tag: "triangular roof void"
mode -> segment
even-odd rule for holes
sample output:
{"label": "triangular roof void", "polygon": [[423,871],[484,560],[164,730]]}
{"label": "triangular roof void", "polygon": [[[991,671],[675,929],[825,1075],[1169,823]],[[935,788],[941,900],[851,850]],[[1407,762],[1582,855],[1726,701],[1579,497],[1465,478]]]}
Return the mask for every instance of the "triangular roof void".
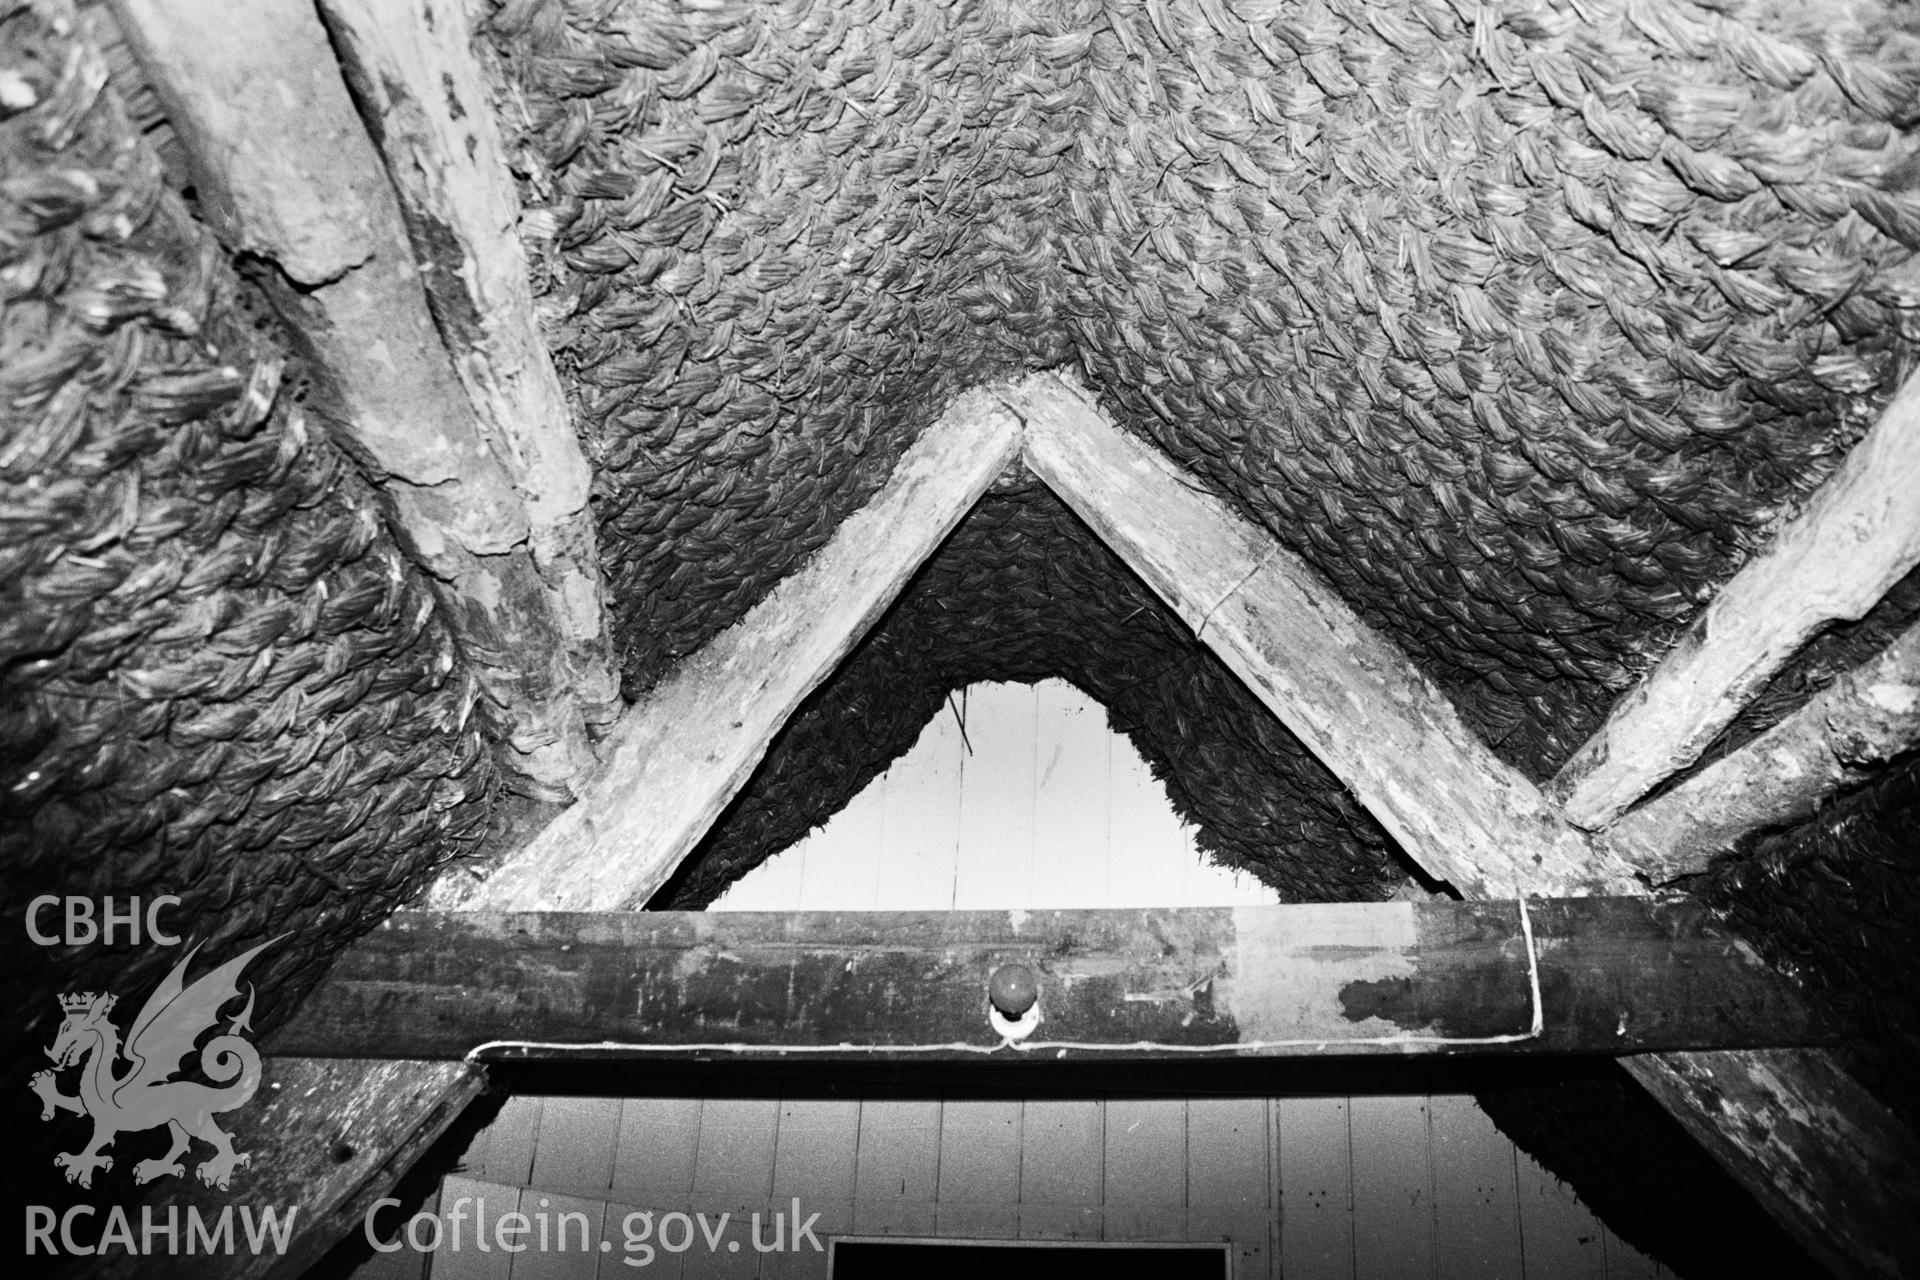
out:
{"label": "triangular roof void", "polygon": [[[1107,706],[1065,679],[1049,677],[1029,682],[974,681],[939,702],[910,745],[823,822],[726,885],[703,909],[714,912],[839,910],[938,911],[1265,906],[1284,901],[1279,892],[1248,871],[1205,856],[1197,845],[1198,830],[1179,815],[1163,782],[1126,736],[1112,727]],[[703,865],[713,852],[704,844],[693,860]]]}

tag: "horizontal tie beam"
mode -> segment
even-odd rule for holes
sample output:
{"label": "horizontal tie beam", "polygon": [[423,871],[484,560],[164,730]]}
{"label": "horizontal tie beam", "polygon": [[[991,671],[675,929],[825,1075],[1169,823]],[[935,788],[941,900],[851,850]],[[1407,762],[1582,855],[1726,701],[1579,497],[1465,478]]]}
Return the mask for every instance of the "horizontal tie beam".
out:
{"label": "horizontal tie beam", "polygon": [[[1303,1056],[1597,1052],[1802,1045],[1835,1039],[1827,1019],[1708,913],[1689,903],[1630,897],[1464,902],[1449,901],[1128,910],[810,913],[401,913],[356,945],[267,1047],[271,1053],[521,1061],[683,1058],[869,1058]],[[989,981],[1006,966],[1024,967],[1039,998],[1032,1026],[990,1012]]]}

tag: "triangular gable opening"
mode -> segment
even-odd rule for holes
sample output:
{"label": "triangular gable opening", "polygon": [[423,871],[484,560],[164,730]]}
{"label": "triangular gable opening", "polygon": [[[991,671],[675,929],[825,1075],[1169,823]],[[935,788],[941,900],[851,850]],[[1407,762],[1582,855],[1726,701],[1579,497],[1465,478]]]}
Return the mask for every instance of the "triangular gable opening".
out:
{"label": "triangular gable opening", "polygon": [[959,691],[925,724],[913,745],[831,818],[754,869],[706,906],[712,911],[1056,909],[1260,905],[1282,900],[1251,874],[1206,857],[1197,846],[1195,829],[1181,820],[1164,787],[1129,741],[1110,727],[1106,707],[1065,680],[1051,678],[1035,683],[974,682]]}
{"label": "triangular gable opening", "polygon": [[1148,762],[1210,855],[1259,876],[1290,902],[1378,899],[1406,880],[1412,866],[1346,789],[1068,508],[1031,477],[983,497],[872,631],[777,735],[751,779],[655,902],[678,910],[703,906],[747,870],[829,820],[911,745],[952,696],[977,680],[1068,681],[1104,705],[1112,725]]}
{"label": "triangular gable opening", "polygon": [[667,881],[737,791],[802,698],[835,670],[950,530],[1017,455],[1037,472],[1339,777],[1423,869],[1473,895],[1632,889],[1625,865],[1569,827],[1523,776],[1490,753],[1439,689],[1263,531],[1240,519],[1156,451],[1125,436],[1081,390],[1050,373],[966,394],[923,434],[874,501],[845,523],[824,551],[630,709],[612,735],[608,761],[581,801],[479,884],[442,880],[434,905],[609,909],[644,903]]}

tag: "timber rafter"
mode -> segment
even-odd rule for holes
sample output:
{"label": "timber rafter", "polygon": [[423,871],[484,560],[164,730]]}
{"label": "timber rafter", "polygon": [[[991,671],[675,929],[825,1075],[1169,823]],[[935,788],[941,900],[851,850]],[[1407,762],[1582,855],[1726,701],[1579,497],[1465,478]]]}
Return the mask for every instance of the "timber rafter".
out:
{"label": "timber rafter", "polygon": [[1029,466],[1145,580],[1271,711],[1339,777],[1426,872],[1473,897],[1635,892],[1639,887],[1626,865],[1569,825],[1525,777],[1494,755],[1462,720],[1446,695],[1389,640],[1366,625],[1310,568],[1267,533],[1241,518],[1158,451],[1121,431],[1083,391],[1053,374],[1028,379],[1007,395],[1026,420],[1025,458]]}
{"label": "timber rafter", "polygon": [[903,458],[892,481],[811,562],[627,712],[608,740],[609,760],[582,800],[479,884],[445,877],[430,901],[437,908],[605,910],[642,903],[692,850],[802,697],[830,673],[939,542],[1007,464],[1019,457],[1096,531],[1385,824],[1425,871],[1473,896],[1639,891],[1627,864],[1563,820],[1530,782],[1487,750],[1437,687],[1268,534],[1235,515],[1157,452],[1121,432],[1082,390],[1053,373],[963,395]]}
{"label": "timber rafter", "polygon": [[[332,5],[334,40],[312,7],[294,0],[260,0],[237,22],[231,6],[202,0],[112,0],[112,12],[189,155],[207,222],[229,249],[272,265],[261,277],[281,319],[317,377],[315,408],[339,443],[374,479],[402,547],[435,580],[445,614],[483,691],[504,720],[508,763],[550,797],[565,798],[594,765],[593,733],[616,712],[619,696],[602,619],[603,586],[587,505],[588,469],[534,316],[515,228],[518,206],[461,19],[417,25],[413,6]],[[334,55],[335,39],[376,94],[356,106]],[[363,111],[376,121],[385,156],[369,136]]]}
{"label": "timber rafter", "polygon": [[1605,833],[1609,843],[1641,872],[1657,883],[1704,871],[1711,860],[1755,832],[1780,827],[1811,815],[1822,801],[1840,789],[1865,782],[1895,758],[1920,746],[1920,625],[1898,636],[1880,655],[1844,675],[1756,740],[1691,776],[1661,796],[1629,812]]}
{"label": "timber rafter", "polygon": [[1600,729],[1567,760],[1551,786],[1569,819],[1587,829],[1614,823],[1639,798],[1697,760],[1714,739],[1813,636],[1835,622],[1860,619],[1920,560],[1920,378],[1910,378],[1862,439],[1796,518],[1784,525],[1774,541],[1730,579],[1641,683],[1619,700]]}

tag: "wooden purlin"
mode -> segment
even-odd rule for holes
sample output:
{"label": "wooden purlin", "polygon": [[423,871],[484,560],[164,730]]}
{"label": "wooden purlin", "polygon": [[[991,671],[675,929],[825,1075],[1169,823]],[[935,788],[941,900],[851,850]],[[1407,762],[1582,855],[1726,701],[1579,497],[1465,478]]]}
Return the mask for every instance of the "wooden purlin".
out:
{"label": "wooden purlin", "polygon": [[[1486,897],[1492,885],[1519,881],[1518,892],[1539,891],[1528,883],[1525,863],[1486,835],[1490,824],[1511,823],[1550,877],[1570,877],[1576,886],[1586,887],[1598,882],[1591,869],[1598,867],[1617,880],[1620,871],[1577,834],[1557,822],[1538,794],[1493,786],[1494,798],[1452,785],[1416,792],[1411,800],[1400,783],[1388,784],[1367,760],[1386,735],[1423,762],[1423,777],[1473,780],[1474,770],[1447,756],[1452,751],[1474,752],[1470,734],[1464,745],[1446,728],[1448,709],[1441,694],[1418,679],[1404,657],[1369,632],[1313,580],[1295,573],[1276,546],[1262,542],[1263,534],[1227,524],[1215,546],[1238,546],[1245,554],[1237,561],[1209,555],[1189,576],[1178,569],[1180,552],[1166,548],[1162,539],[1178,540],[1172,532],[1143,532],[1137,510],[1143,507],[1164,523],[1191,517],[1193,507],[1179,498],[1200,499],[1201,529],[1226,510],[1179,482],[1171,464],[1137,444],[1119,465],[1070,458],[1064,447],[1049,456],[1045,420],[1060,409],[1083,417],[1079,429],[1094,432],[1111,430],[1111,424],[1096,421],[1088,428],[1084,416],[1099,413],[1081,393],[1047,374],[1016,387],[966,401],[972,421],[994,422],[998,452],[978,449],[973,427],[958,429],[945,445],[952,455],[978,458],[984,452],[996,460],[991,468],[983,466],[961,487],[943,486],[942,518],[926,528],[950,529],[1025,437],[1030,461],[1045,479],[1050,466],[1063,489],[1077,489],[1083,516],[1167,596],[1200,633],[1240,665],[1264,663],[1269,672],[1252,678],[1266,680],[1269,705],[1292,698],[1328,698],[1332,689],[1351,713],[1353,695],[1388,728],[1370,733],[1371,753],[1365,750],[1368,739],[1343,747],[1338,741],[1340,719],[1326,706],[1314,708],[1319,724],[1293,707],[1292,714],[1328,743],[1329,764],[1358,791],[1365,785],[1404,813],[1419,814],[1421,805],[1437,805],[1454,823],[1472,821],[1479,826],[1420,827],[1421,852],[1437,858],[1433,866],[1451,869],[1470,896]],[[1891,1274],[1876,1259],[1893,1256],[1904,1264],[1913,1257],[1896,1221],[1881,1214],[1889,1195],[1905,1196],[1905,1187],[1882,1188],[1873,1195],[1855,1194],[1848,1189],[1857,1179],[1883,1175],[1887,1151],[1907,1152],[1913,1143],[1904,1130],[1879,1127],[1885,1117],[1865,1095],[1830,1085],[1831,1061],[1817,1050],[1793,1054],[1753,1053],[1737,1060],[1746,1064],[1743,1077],[1750,1082],[1757,1072],[1780,1085],[1769,1095],[1827,1108],[1841,1117],[1832,1124],[1784,1126],[1760,1135],[1727,1133],[1728,1114],[1700,1082],[1722,1068],[1713,1053],[1672,1054],[1635,1060],[1634,1071],[1655,1084],[1654,1094],[1721,1154],[1724,1162],[1805,1239],[1838,1223],[1861,1243],[1849,1246],[1842,1261],[1866,1274]],[[578,890],[565,883],[582,854],[552,841],[548,864],[536,874],[500,882],[491,890],[496,902],[514,906],[547,905],[528,901],[548,892],[617,895],[621,904],[643,892],[650,877],[663,874],[700,835],[725,800],[707,797],[698,813],[682,814],[675,821],[676,840],[685,842],[678,855],[648,854],[644,872],[636,877],[634,864],[619,869],[609,878]],[[824,628],[841,639],[818,635],[807,642],[809,654],[800,685],[822,678],[882,605],[869,603],[866,609],[843,607]],[[730,664],[749,689],[772,672],[782,673],[781,689],[792,683],[795,664],[774,657],[790,651],[779,644],[764,649],[738,643],[709,659],[723,668]],[[805,691],[801,689],[762,722],[751,726],[726,716],[716,718],[737,740],[721,755],[755,757]],[[815,603],[838,600],[834,585],[848,580],[823,570],[809,583],[798,585],[805,572],[791,581],[784,608],[791,616],[803,613],[792,602],[802,596]],[[1352,652],[1357,645],[1362,656],[1351,671],[1305,678],[1284,669],[1289,662],[1329,662],[1326,646]],[[713,778],[734,778],[721,787],[728,796],[752,761],[725,765],[712,751],[694,750],[676,753]],[[1285,633],[1285,644],[1277,643],[1266,613],[1281,607],[1303,611],[1316,619],[1315,630]],[[1867,1126],[1884,1135],[1872,1152],[1835,1151],[1821,1145],[1838,1133],[1863,1130]],[[681,743],[695,718],[684,714],[669,717],[656,708],[652,741]],[[856,560],[872,577],[872,555],[833,557],[831,545],[808,569]],[[862,600],[876,600],[895,589],[869,582]],[[587,820],[604,812],[582,803],[569,812]],[[595,821],[583,826],[594,846],[605,851]],[[631,751],[636,763],[675,753]],[[1555,861],[1545,855],[1555,850],[1575,851],[1570,862]],[[632,775],[615,771],[601,781],[611,790],[614,776],[626,779],[630,793]],[[914,504],[889,486],[899,504],[897,511],[911,510]],[[1476,860],[1481,849],[1491,850],[1491,872]],[[1080,479],[1068,479],[1068,467],[1087,464]],[[1529,833],[1525,826],[1544,810],[1541,827]],[[939,535],[911,560],[916,565]],[[749,705],[763,701],[762,693],[746,698]],[[1720,1149],[1737,1150],[1741,1158],[1736,1159]],[[1470,839],[1459,836],[1461,829],[1474,832]],[[1834,1254],[1830,1240],[1822,1256]],[[1104,448],[1112,442],[1094,437]],[[1468,818],[1459,817],[1464,802]],[[690,661],[683,674],[696,669]]]}

